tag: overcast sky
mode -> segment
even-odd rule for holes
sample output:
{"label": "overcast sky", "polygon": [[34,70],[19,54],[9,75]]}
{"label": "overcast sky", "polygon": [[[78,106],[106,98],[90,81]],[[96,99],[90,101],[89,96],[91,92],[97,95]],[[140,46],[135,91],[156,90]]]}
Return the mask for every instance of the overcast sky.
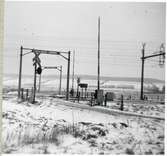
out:
{"label": "overcast sky", "polygon": [[[19,52],[20,46],[31,48],[46,49],[62,51],[75,51],[75,74],[80,74],[97,75],[97,25],[98,15],[101,19],[101,75],[106,76],[140,77],[141,73],[141,48],[142,42],[146,42],[146,56],[159,50],[161,43],[165,43],[165,3],[150,3],[105,2],[6,2],[5,7],[5,15],[4,66],[4,73],[18,73],[19,69]],[[159,57],[145,61],[145,77],[165,79],[165,69],[158,66]],[[52,66],[63,65],[63,74],[66,74],[66,70],[67,62],[59,56],[45,56],[40,57],[43,66]],[[33,55],[30,54],[23,57],[23,73],[32,75],[33,73],[32,59]],[[47,74],[56,74],[56,71],[43,71]]]}

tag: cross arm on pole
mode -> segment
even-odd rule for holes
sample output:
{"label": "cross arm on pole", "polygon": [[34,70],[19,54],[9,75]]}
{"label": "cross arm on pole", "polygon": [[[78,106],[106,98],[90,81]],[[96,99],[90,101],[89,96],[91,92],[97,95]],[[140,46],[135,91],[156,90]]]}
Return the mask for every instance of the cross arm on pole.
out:
{"label": "cross arm on pole", "polygon": [[29,48],[24,48],[22,49],[28,50],[32,50],[36,52],[39,52],[43,54],[47,54],[58,55],[61,53],[64,54],[62,53],[66,54],[68,52],[58,51],[47,50],[43,50],[32,48],[33,49]]}
{"label": "cross arm on pole", "polygon": [[58,54],[61,56],[67,60],[68,60],[68,58],[61,54]]}
{"label": "cross arm on pole", "polygon": [[68,60],[68,58],[62,54],[68,54],[68,52],[60,51],[44,50],[42,50],[31,48],[22,48],[25,50],[31,50],[31,52],[28,52],[22,55],[25,55],[33,52],[36,53],[45,54],[58,55],[62,56],[64,59]]}
{"label": "cross arm on pole", "polygon": [[32,51],[22,54],[22,56],[26,55],[30,53],[32,53]]}
{"label": "cross arm on pole", "polygon": [[60,71],[61,71],[60,67],[61,68],[60,66],[44,66],[43,69],[56,69]]}
{"label": "cross arm on pole", "polygon": [[23,48],[21,45],[22,49],[22,50],[26,50],[31,51],[23,54],[21,55],[23,56],[33,52],[33,49],[29,48]]}
{"label": "cross arm on pole", "polygon": [[41,54],[45,54],[58,55],[62,56],[64,59],[68,60],[68,58],[61,54],[67,54],[67,52],[51,51],[42,50],[38,50],[34,49],[35,52],[40,52]]}
{"label": "cross arm on pole", "polygon": [[31,48],[23,48],[23,50],[34,50]]}
{"label": "cross arm on pole", "polygon": [[158,56],[163,55],[165,55],[164,51],[163,53],[156,54],[143,57],[141,58],[145,59]]}

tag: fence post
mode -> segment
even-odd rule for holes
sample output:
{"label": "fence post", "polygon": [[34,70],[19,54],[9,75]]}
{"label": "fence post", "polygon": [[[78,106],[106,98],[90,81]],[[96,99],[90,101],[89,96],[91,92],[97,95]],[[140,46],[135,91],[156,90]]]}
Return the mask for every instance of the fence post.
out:
{"label": "fence post", "polygon": [[79,104],[80,96],[80,92],[78,92],[78,102]]}
{"label": "fence post", "polygon": [[26,100],[28,100],[28,97],[29,91],[30,90],[26,89]]}
{"label": "fence post", "polygon": [[120,110],[123,111],[124,107],[123,99],[123,95],[121,95],[121,103]]}
{"label": "fence post", "polygon": [[91,107],[93,104],[93,96],[91,96]]}
{"label": "fence post", "polygon": [[107,92],[104,97],[104,101],[106,107],[107,105]]}
{"label": "fence post", "polygon": [[32,104],[33,100],[34,90],[32,86],[31,91],[30,101]]}

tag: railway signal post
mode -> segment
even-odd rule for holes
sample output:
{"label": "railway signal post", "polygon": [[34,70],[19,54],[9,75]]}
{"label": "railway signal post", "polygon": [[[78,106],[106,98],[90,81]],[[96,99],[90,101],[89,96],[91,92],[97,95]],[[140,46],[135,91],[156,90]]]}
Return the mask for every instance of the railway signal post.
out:
{"label": "railway signal post", "polygon": [[[29,54],[30,53],[34,53],[35,55],[35,59],[34,57],[33,61],[36,62],[34,65],[34,71],[35,69],[34,74],[34,95],[35,97],[36,85],[36,70],[39,69],[38,67],[37,69],[37,63],[40,68],[40,60],[38,56],[41,54],[58,55],[62,57],[66,60],[67,60],[67,81],[66,96],[66,100],[70,99],[69,98],[69,87],[70,71],[70,51],[67,52],[47,50],[43,50],[28,48],[23,48],[21,45],[20,52],[20,60],[19,73],[18,90],[18,98],[20,98],[21,94],[21,88],[22,72],[22,59],[23,55]],[[30,52],[28,52],[23,54],[23,50],[26,50]],[[66,53],[69,56],[65,56]]]}

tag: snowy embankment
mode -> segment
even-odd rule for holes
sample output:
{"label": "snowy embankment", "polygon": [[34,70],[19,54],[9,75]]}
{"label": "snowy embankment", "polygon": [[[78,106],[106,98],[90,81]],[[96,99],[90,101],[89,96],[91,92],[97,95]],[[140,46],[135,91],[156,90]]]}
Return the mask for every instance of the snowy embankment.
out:
{"label": "snowy embankment", "polygon": [[164,121],[156,119],[144,118],[136,116],[121,116],[115,113],[111,115],[98,112],[86,109],[73,107],[70,106],[71,102],[69,102],[54,98],[49,98],[37,99],[38,103],[33,105],[27,102],[18,103],[16,99],[11,96],[3,101],[3,116],[2,120],[3,124],[3,132],[2,136],[3,149],[3,153],[43,153],[62,154],[60,153],[77,154],[164,154]]}

